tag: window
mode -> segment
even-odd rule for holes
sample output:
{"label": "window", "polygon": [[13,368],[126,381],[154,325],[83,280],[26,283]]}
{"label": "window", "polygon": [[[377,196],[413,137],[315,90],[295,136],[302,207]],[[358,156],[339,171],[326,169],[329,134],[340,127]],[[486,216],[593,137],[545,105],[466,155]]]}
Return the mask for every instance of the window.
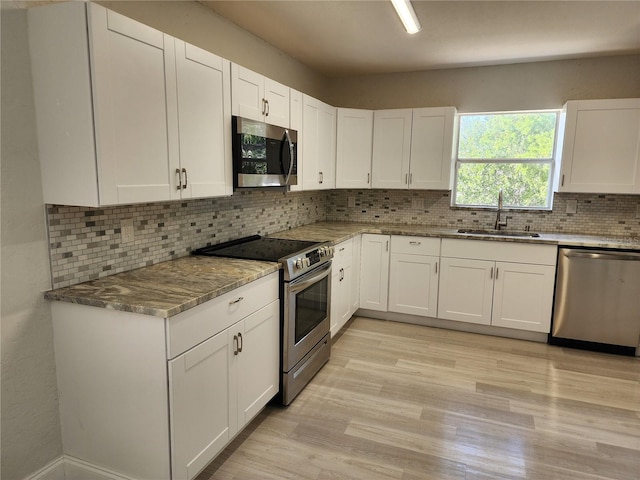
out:
{"label": "window", "polygon": [[552,182],[555,166],[556,137],[559,111],[547,111],[469,114],[459,114],[459,127],[455,182],[452,202],[454,206],[471,207],[497,207],[499,190],[503,191],[504,206],[508,208],[535,209],[552,209]]}

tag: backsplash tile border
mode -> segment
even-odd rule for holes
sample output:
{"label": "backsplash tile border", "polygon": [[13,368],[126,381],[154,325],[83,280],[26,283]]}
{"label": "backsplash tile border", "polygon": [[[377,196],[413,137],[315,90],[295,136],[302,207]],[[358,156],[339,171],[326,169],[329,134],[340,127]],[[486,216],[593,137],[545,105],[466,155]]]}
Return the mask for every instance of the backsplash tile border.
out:
{"label": "backsplash tile border", "polygon": [[[385,223],[401,223],[450,228],[491,228],[495,219],[495,210],[451,208],[449,191],[366,190],[339,190],[292,192],[248,190],[226,197],[98,208],[46,205],[46,214],[49,236],[52,288],[63,287],[185,256],[196,248],[254,234],[266,235],[320,221]],[[553,211],[506,211],[508,229],[523,230],[527,226],[533,231],[627,237],[640,237],[640,219],[634,218],[640,199],[639,195],[564,194],[555,194]],[[120,221],[133,219],[135,236],[133,243],[121,243]],[[577,214],[566,213],[567,200],[577,200]],[[425,208],[412,209],[412,199],[420,199]],[[355,207],[348,207],[350,197],[355,200]]]}

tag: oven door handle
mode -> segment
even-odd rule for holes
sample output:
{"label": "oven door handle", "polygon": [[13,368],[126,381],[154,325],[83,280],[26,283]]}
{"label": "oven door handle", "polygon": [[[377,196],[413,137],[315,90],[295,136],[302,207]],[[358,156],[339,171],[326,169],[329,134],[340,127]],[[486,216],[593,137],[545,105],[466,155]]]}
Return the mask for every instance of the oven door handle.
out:
{"label": "oven door handle", "polygon": [[331,262],[328,263],[318,269],[319,273],[315,274],[311,277],[302,276],[297,280],[289,282],[289,289],[290,293],[294,294],[301,291],[305,289],[309,286],[330,275],[331,271]]}

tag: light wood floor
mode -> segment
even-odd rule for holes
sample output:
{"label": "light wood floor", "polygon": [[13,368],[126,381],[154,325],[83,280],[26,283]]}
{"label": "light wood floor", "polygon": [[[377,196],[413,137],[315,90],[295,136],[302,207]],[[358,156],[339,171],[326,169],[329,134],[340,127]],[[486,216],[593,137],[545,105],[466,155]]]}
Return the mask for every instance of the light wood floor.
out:
{"label": "light wood floor", "polygon": [[430,479],[439,480],[462,479],[591,479],[640,480],[640,360],[535,343],[355,317],[334,343],[331,360],[288,408],[268,406],[228,448],[199,476],[197,480],[327,479]]}

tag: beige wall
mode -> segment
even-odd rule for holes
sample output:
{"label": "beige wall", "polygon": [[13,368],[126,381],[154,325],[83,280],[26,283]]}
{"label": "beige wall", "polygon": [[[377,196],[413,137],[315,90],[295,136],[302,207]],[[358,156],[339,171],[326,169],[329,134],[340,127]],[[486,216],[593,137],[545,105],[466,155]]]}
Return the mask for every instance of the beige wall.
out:
{"label": "beige wall", "polygon": [[1,247],[1,350],[2,364],[1,379],[2,399],[1,414],[2,434],[1,455],[1,476],[3,480],[17,480],[33,473],[60,455],[62,451],[54,361],[52,324],[50,308],[42,293],[50,288],[48,250],[36,139],[35,121],[27,40],[26,12],[22,10],[3,10],[1,14]]}
{"label": "beige wall", "polygon": [[640,55],[574,60],[557,61],[419,72],[330,79],[328,83],[328,96],[327,101],[337,106],[372,109],[441,106],[456,106],[460,112],[471,112],[558,108],[568,100],[579,99],[640,97]]}
{"label": "beige wall", "polygon": [[281,83],[323,100],[326,78],[318,74],[289,56],[198,3],[182,1],[97,1],[102,5],[174,36],[262,74]]}

